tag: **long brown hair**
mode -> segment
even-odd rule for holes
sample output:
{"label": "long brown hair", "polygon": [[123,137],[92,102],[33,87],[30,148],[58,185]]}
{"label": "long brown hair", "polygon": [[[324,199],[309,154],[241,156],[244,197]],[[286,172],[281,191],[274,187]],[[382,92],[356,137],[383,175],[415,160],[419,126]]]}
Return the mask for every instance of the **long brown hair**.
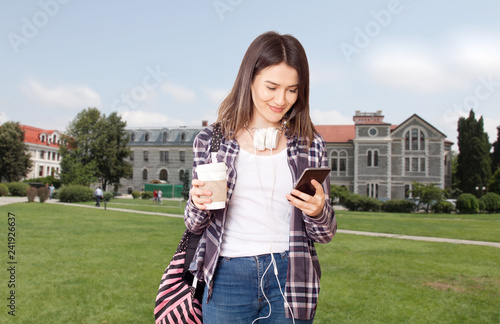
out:
{"label": "long brown hair", "polygon": [[262,70],[270,66],[285,63],[297,71],[299,83],[297,100],[284,118],[288,120],[287,134],[294,134],[307,140],[311,145],[316,131],[310,118],[309,109],[309,68],[306,53],[300,42],[290,34],[281,35],[273,30],[260,35],[251,43],[244,56],[237,76],[231,91],[219,106],[217,122],[221,123],[224,135],[229,138],[234,138],[236,132],[246,126],[253,114],[253,103],[251,93],[251,85],[256,75]]}

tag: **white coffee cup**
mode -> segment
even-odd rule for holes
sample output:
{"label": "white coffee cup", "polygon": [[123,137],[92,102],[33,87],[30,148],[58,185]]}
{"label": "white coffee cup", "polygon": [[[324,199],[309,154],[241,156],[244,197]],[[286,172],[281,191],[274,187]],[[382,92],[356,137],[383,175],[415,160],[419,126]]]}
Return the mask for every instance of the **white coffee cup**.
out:
{"label": "white coffee cup", "polygon": [[202,188],[208,190],[212,192],[212,196],[200,196],[203,198],[210,198],[213,202],[205,205],[207,209],[212,210],[225,208],[225,204],[227,195],[227,166],[222,162],[218,163],[212,163],[200,165],[197,166],[196,171],[198,176],[198,180],[202,180],[205,184]]}

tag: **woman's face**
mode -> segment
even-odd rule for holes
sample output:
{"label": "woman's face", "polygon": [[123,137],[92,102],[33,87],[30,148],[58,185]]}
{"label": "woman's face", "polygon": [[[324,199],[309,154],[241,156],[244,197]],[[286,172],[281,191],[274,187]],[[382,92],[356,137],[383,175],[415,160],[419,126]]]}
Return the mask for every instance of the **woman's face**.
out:
{"label": "woman's face", "polygon": [[295,69],[284,63],[280,63],[266,68],[260,71],[255,77],[251,86],[251,90],[253,105],[253,117],[249,124],[250,127],[279,127],[281,119],[290,109],[296,101],[298,97],[298,74]]}

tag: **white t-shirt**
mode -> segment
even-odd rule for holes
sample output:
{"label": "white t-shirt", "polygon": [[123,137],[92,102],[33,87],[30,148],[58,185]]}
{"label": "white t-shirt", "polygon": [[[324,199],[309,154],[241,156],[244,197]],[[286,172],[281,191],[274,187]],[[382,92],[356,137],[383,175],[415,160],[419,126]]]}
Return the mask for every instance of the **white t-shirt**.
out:
{"label": "white t-shirt", "polygon": [[270,156],[262,156],[253,154],[240,149],[235,164],[237,175],[237,179],[231,200],[228,207],[228,214],[221,249],[221,256],[230,257],[237,257],[250,256],[289,251],[289,236],[291,208],[286,196],[292,189],[292,176],[287,160],[287,150],[285,149],[277,154]]}

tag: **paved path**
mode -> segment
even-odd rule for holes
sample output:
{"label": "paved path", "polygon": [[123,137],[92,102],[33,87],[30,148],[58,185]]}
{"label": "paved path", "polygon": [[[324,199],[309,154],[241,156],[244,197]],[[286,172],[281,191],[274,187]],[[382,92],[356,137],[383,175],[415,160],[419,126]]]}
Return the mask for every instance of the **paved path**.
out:
{"label": "paved path", "polygon": [[[433,242],[450,243],[457,244],[476,245],[500,248],[500,243],[495,242],[479,241],[455,239],[418,236],[403,235],[384,233],[369,232],[345,230],[339,229],[337,233],[356,235],[379,237],[385,237],[390,238]],[[149,215],[155,215],[169,217],[175,217],[182,218],[182,215],[171,214],[124,209],[109,207],[105,208],[108,210],[133,213],[137,213]],[[20,202],[27,202],[27,197],[0,197],[0,206]],[[89,205],[80,205],[68,203],[61,203],[56,199],[51,200],[47,200],[46,203],[56,203],[75,207],[75,206],[95,209],[96,207]],[[104,210],[104,206],[103,202],[100,208]]]}

